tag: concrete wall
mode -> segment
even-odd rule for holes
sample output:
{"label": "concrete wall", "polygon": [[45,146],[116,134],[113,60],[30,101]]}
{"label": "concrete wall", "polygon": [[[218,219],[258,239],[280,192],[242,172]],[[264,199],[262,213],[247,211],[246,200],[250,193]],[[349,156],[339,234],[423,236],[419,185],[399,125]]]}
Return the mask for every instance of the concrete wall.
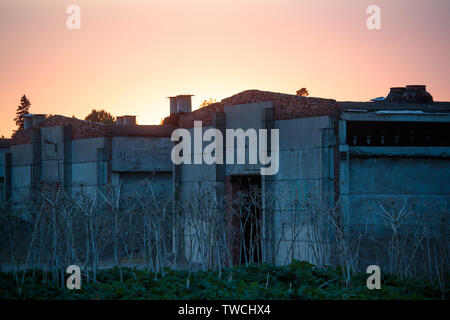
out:
{"label": "concrete wall", "polygon": [[61,182],[63,178],[64,142],[64,136],[63,127],[59,126],[57,127],[45,127],[41,128],[41,167],[40,182],[47,183]]}
{"label": "concrete wall", "polygon": [[122,184],[121,188],[122,195],[127,196],[135,196],[136,192],[143,196],[146,192],[150,196],[164,197],[171,198],[172,184],[172,172],[151,172],[145,173],[123,172],[119,174],[120,183]]}
{"label": "concrete wall", "polygon": [[[402,212],[404,217],[395,222],[395,227],[408,233],[407,237],[423,232],[432,230],[444,222],[448,231],[448,220],[445,222],[444,216],[448,214],[450,203],[450,147],[432,146],[423,147],[407,146],[347,146],[345,132],[346,123],[344,119],[340,123],[339,148],[340,152],[339,169],[340,181],[339,185],[341,210],[345,231],[349,244],[360,247],[362,265],[379,264],[386,263],[388,254],[386,248],[390,246],[390,242],[392,238],[392,226],[387,218],[387,212],[395,218]],[[415,116],[362,114],[353,115],[347,113],[342,118],[348,120],[395,121],[430,122],[449,121],[449,117],[442,115],[431,115]],[[420,219],[428,225],[418,225]],[[406,245],[413,244],[415,240],[411,239]],[[361,237],[362,241],[356,241]]]}
{"label": "concrete wall", "polygon": [[[71,184],[74,189],[81,186],[97,186],[99,178],[98,175],[99,167],[103,166],[104,170],[103,175],[106,175],[106,163],[103,159],[99,159],[99,150],[103,150],[105,147],[105,138],[102,137],[98,138],[94,138],[78,140],[72,140],[72,180]],[[101,180],[106,181],[106,176]]]}
{"label": "concrete wall", "polygon": [[142,172],[165,171],[172,171],[172,163],[170,159],[171,143],[170,138],[158,137],[114,137],[112,140],[112,170],[116,172]]}
{"label": "concrete wall", "polygon": [[43,184],[50,185],[57,183],[62,184],[71,190],[72,195],[76,195],[81,191],[91,193],[94,188],[110,184],[117,186],[123,181],[129,188],[133,181],[138,187],[145,181],[151,181],[155,189],[170,192],[172,188],[171,181],[167,176],[171,176],[172,164],[170,160],[170,143],[169,138],[139,137],[103,137],[71,140],[70,127],[57,126],[53,127],[44,127],[34,131],[35,143],[11,146],[12,160],[12,174],[13,200],[16,204],[27,202],[31,194],[30,192],[32,184],[39,186]]}
{"label": "concrete wall", "polygon": [[33,158],[33,149],[31,144],[26,144],[22,145],[14,145],[10,146],[11,158],[11,185],[12,191],[11,195],[13,204],[19,204],[25,199],[29,199],[30,195],[31,177]]}
{"label": "concrete wall", "polygon": [[[328,208],[332,206],[334,189],[333,158],[333,141],[335,140],[332,119],[327,116],[275,121],[275,128],[280,129],[280,170],[274,178],[275,191],[277,199],[274,218],[276,250],[275,255],[277,264],[289,263],[293,259],[306,260],[316,262],[321,259],[328,260],[326,256],[316,257],[311,249],[316,245],[317,239],[313,239],[313,233],[311,221],[312,215],[316,214],[323,208]],[[323,230],[323,241],[330,241],[327,230]],[[321,222],[317,226],[323,227]],[[324,242],[323,247],[328,244]]]}
{"label": "concrete wall", "polygon": [[[289,263],[293,259],[316,261],[311,248],[311,239],[306,236],[310,228],[307,215],[312,205],[322,206],[332,202],[334,190],[333,143],[336,139],[334,135],[332,119],[327,116],[315,117],[274,121],[274,129],[280,129],[280,160],[279,173],[273,176],[262,176],[263,210],[262,215],[264,251],[263,256],[265,261],[281,264]],[[180,187],[176,192],[182,193],[186,198],[188,203],[194,199],[198,199],[200,193],[225,185],[225,180],[234,175],[259,175],[261,166],[258,161],[257,165],[248,164],[248,141],[246,141],[246,164],[228,164],[224,166],[224,176],[218,175],[219,165],[195,164],[184,164],[179,166],[180,180]],[[264,110],[272,108],[271,102],[263,102],[228,107],[224,108],[226,129],[259,129],[266,128]],[[186,248],[195,230],[187,228],[184,230],[186,238]],[[267,208],[273,204],[268,203],[270,197],[276,198],[273,213]],[[224,160],[228,152],[236,152],[236,145],[234,150],[225,149]],[[189,129],[193,146],[194,129]],[[331,241],[328,237],[329,233],[326,229],[324,240]],[[224,198],[225,194],[216,194],[217,198]],[[192,253],[186,250],[186,256]],[[203,143],[203,147],[210,143]],[[205,127],[202,132],[209,128]]]}
{"label": "concrete wall", "polygon": [[[404,208],[405,218],[398,220],[399,229],[403,225],[417,222],[417,216],[426,220],[436,218],[434,214],[444,214],[450,207],[450,157],[434,158],[417,158],[413,155],[396,158],[379,156],[370,158],[358,157],[351,157],[349,163],[349,192],[346,196],[346,213],[344,222],[347,226],[347,233],[352,239],[370,234],[381,242],[389,242],[391,229],[388,224],[390,220],[381,217],[385,214],[384,210],[395,217]],[[375,263],[377,258],[377,251],[373,248],[376,244],[366,239],[361,245],[366,250],[362,250],[365,264]],[[450,148],[435,148],[442,151],[449,152]],[[411,236],[415,231],[417,225],[410,230]],[[377,150],[379,154],[382,150]]]}

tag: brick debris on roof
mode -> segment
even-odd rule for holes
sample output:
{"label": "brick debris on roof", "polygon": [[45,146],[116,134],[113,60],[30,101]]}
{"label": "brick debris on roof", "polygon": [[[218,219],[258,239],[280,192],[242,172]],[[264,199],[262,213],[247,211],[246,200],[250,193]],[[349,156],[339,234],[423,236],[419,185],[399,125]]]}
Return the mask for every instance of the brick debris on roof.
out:
{"label": "brick debris on roof", "polygon": [[215,103],[189,113],[180,113],[171,115],[165,118],[163,123],[166,124],[178,125],[179,127],[188,128],[193,127],[194,120],[201,120],[204,127],[213,125],[213,116],[214,112],[223,112],[225,106],[232,106],[267,101],[271,101],[274,109],[275,120],[310,117],[312,116],[333,115],[339,114],[339,108],[337,102],[331,99],[316,98],[310,97],[303,97],[294,95],[272,92],[256,90],[247,90],[222,100],[221,102]]}
{"label": "brick debris on roof", "polygon": [[72,139],[76,140],[81,139],[97,137],[101,137],[107,135],[109,131],[109,126],[107,125],[91,122],[74,118],[67,117],[59,115],[53,115],[48,117],[42,122],[27,129],[18,131],[14,133],[11,139],[11,145],[23,144],[27,144],[31,142],[32,128],[52,127],[57,126],[72,126]]}

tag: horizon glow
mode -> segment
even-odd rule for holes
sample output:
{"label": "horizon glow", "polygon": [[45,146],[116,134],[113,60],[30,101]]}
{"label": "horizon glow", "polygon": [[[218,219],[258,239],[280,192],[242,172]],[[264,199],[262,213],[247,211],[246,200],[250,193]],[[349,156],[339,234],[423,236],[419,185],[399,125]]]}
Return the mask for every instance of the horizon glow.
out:
{"label": "horizon glow", "polygon": [[[135,114],[139,124],[158,124],[169,112],[168,95],[193,94],[193,109],[197,109],[203,100],[213,98],[217,101],[248,89],[255,89],[295,94],[296,89],[306,86],[311,96],[347,101],[364,101],[387,94],[390,87],[424,83],[436,101],[450,101],[450,64],[449,60],[450,0],[422,0],[341,0],[296,0],[244,0],[234,4],[228,1],[138,0],[57,1],[51,0],[1,0],[0,5],[0,103],[2,114],[0,121],[0,134],[8,137],[15,128],[14,117],[21,95],[26,94],[31,103],[30,113],[58,114],[83,119],[93,108],[104,109],[114,115]],[[381,30],[368,30],[366,26],[366,8],[373,3],[381,8]],[[66,8],[73,3],[81,8],[81,30],[68,30]]]}

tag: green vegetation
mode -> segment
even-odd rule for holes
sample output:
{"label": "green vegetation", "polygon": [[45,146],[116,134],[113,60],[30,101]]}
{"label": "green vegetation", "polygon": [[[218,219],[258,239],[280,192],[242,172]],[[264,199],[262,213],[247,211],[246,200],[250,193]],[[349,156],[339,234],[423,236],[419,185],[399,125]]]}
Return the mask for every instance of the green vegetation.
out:
{"label": "green vegetation", "polygon": [[[17,282],[12,273],[0,273],[0,299],[121,299],[442,299],[440,287],[436,284],[421,280],[410,279],[402,280],[395,276],[387,274],[382,275],[382,288],[378,290],[368,290],[365,283],[369,274],[359,273],[352,276],[350,286],[346,288],[345,281],[340,268],[317,268],[306,262],[294,261],[291,265],[281,267],[268,265],[256,266],[241,266],[219,271],[197,272],[191,273],[184,271],[165,270],[164,275],[160,273],[149,273],[142,270],[122,269],[122,276],[123,282],[120,281],[120,272],[118,268],[114,268],[100,271],[97,275],[97,283],[89,282],[83,277],[81,290],[70,290],[58,287],[53,281],[42,282],[43,272],[37,272],[34,279],[28,271],[21,289],[17,290]],[[18,282],[21,283],[21,274],[18,274]]]}

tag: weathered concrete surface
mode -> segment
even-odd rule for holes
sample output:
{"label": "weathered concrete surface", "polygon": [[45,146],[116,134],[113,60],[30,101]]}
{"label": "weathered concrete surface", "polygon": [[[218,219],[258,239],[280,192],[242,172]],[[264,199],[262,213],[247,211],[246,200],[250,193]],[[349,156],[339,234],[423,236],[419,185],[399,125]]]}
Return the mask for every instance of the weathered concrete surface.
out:
{"label": "weathered concrete surface", "polygon": [[170,138],[158,137],[114,137],[112,144],[112,170],[120,172],[140,172],[163,171],[172,171],[172,164],[170,158],[171,145]]}
{"label": "weathered concrete surface", "polygon": [[[318,210],[332,210],[339,195],[342,217],[350,236],[356,235],[370,223],[372,228],[382,230],[383,223],[375,212],[381,203],[391,210],[399,210],[404,199],[414,203],[414,210],[426,213],[430,204],[448,211],[450,190],[449,147],[349,147],[346,143],[346,121],[379,121],[450,122],[450,117],[439,104],[439,111],[427,114],[378,113],[375,104],[360,104],[361,110],[356,112],[337,107],[335,101],[262,92],[251,90],[229,98],[220,103],[185,114],[178,114],[171,119],[171,125],[189,128],[193,139],[193,124],[195,120],[203,121],[203,132],[215,125],[222,129],[257,129],[272,127],[280,130],[279,171],[275,176],[262,177],[262,240],[274,244],[263,248],[266,261],[284,264],[295,258],[327,263],[328,248],[334,232],[327,224],[318,224],[320,229],[317,238],[311,237],[316,227],[311,219]],[[32,144],[32,134],[30,130],[11,147],[13,185],[17,190],[13,197],[18,202],[21,194],[25,199],[27,190],[38,177],[39,183],[62,181],[61,163],[65,163],[64,174],[71,177],[70,186],[74,195],[78,192],[92,193],[99,187],[110,183],[116,187],[122,184],[124,193],[141,190],[151,183],[157,192],[173,189],[175,197],[179,197],[181,210],[186,210],[199,204],[198,199],[202,197],[207,201],[224,199],[227,182],[235,175],[259,175],[261,164],[248,164],[248,141],[245,146],[246,164],[208,165],[204,163],[173,166],[170,155],[173,144],[169,136],[173,126],[136,126],[131,129],[118,126],[113,128],[53,117],[53,122],[46,120],[41,127],[39,143]],[[63,124],[78,124],[69,142],[64,143]],[[184,234],[184,244],[200,230],[188,226],[183,230],[174,230],[174,233]],[[269,208],[270,200],[266,193],[274,195],[274,209]],[[227,153],[236,152],[236,147],[225,150],[224,161]],[[195,245],[186,255],[197,254]],[[411,107],[407,106],[396,106],[396,111]],[[359,103],[351,103],[347,107],[357,108]],[[32,159],[39,154],[39,164]],[[268,110],[274,114],[268,121]],[[318,257],[318,249],[325,251]],[[426,112],[429,106],[422,106]],[[209,142],[203,142],[203,149]],[[338,119],[339,127],[335,128]]]}
{"label": "weathered concrete surface", "polygon": [[[334,189],[333,184],[333,160],[332,143],[333,123],[331,118],[327,116],[313,117],[275,121],[275,128],[280,129],[280,169],[273,181],[277,198],[274,219],[276,250],[276,264],[283,264],[288,263],[293,259],[307,260],[314,262],[322,262],[329,260],[324,256],[319,257],[314,255],[314,248],[319,240],[312,237],[312,227],[310,217],[316,213],[317,208],[326,207],[333,198]],[[323,239],[325,243],[330,241],[327,230],[324,230]]]}
{"label": "weathered concrete surface", "polygon": [[72,140],[72,163],[76,163],[95,162],[97,161],[97,148],[103,148],[105,143],[105,138],[102,137],[98,138],[93,138],[78,140]]}
{"label": "weathered concrete surface", "polygon": [[363,195],[372,194],[385,194],[402,196],[405,195],[437,195],[450,196],[450,168],[449,161],[445,159],[441,159],[389,158],[351,158],[350,163],[350,193]]}

